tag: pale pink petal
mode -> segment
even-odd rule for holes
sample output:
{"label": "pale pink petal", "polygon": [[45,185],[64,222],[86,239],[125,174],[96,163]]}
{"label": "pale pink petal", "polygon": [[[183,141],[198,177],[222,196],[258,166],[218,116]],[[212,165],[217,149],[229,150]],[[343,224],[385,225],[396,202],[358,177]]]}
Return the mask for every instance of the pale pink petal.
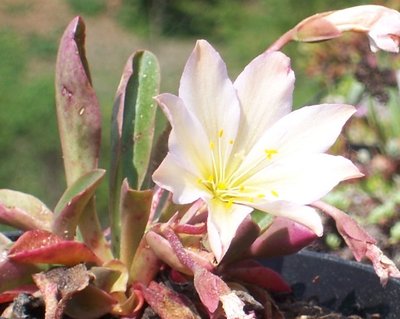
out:
{"label": "pale pink petal", "polygon": [[248,214],[250,214],[253,208],[246,206],[226,203],[216,199],[211,199],[207,201],[209,213],[207,222],[209,241],[210,247],[218,262],[222,259],[228,249],[231,242],[239,226]]}
{"label": "pale pink petal", "polygon": [[[269,159],[266,155],[266,150],[271,150],[276,153],[270,158],[277,160],[284,157],[298,156],[307,153],[317,153],[326,151],[335,141],[340,133],[344,124],[355,111],[354,107],[349,105],[327,104],[320,105],[308,106],[292,112],[282,118],[274,125],[269,129],[264,134],[253,148],[243,159],[241,166],[236,170],[235,175],[244,175],[251,167],[255,171],[261,169],[270,163]],[[239,153],[234,154],[240,157]]]}
{"label": "pale pink petal", "polygon": [[173,193],[173,200],[175,203],[184,204],[190,203],[200,198],[203,194],[202,189],[199,188],[198,177],[194,175],[182,167],[171,153],[169,153],[154,173],[152,177],[154,182],[159,186]]}
{"label": "pale pink petal", "polygon": [[390,11],[379,19],[376,24],[374,24],[368,34],[370,42],[371,51],[376,52],[380,49],[386,51],[395,53],[399,53],[400,29],[400,13],[394,10],[390,10]]}
{"label": "pale pink petal", "polygon": [[235,143],[239,148],[245,152],[250,149],[269,127],[282,117],[291,111],[293,89],[295,77],[290,65],[290,59],[281,52],[274,52],[261,54],[252,61],[246,67],[234,83],[241,105],[242,115],[241,113],[240,134]]}
{"label": "pale pink petal", "polygon": [[258,189],[257,194],[262,194],[266,200],[281,200],[293,202],[300,204],[308,204],[319,199],[324,196],[341,181],[349,179],[363,176],[352,162],[344,157],[319,153],[315,154],[294,156],[289,158],[281,159],[271,164],[261,171],[255,174],[246,181],[244,185],[246,189]]}
{"label": "pale pink petal", "polygon": [[209,142],[217,144],[219,141],[227,145],[236,138],[239,122],[240,112],[239,102],[235,90],[231,81],[228,76],[226,66],[219,54],[215,50],[206,40],[199,40],[187,62],[182,75],[179,91],[179,95],[188,109],[198,120],[209,138]]}
{"label": "pale pink petal", "polygon": [[321,219],[316,210],[308,206],[304,206],[297,204],[289,202],[283,201],[276,201],[272,202],[255,203],[253,207],[260,210],[271,214],[277,216],[285,217],[289,219],[299,223],[307,227],[311,230],[318,236],[322,236],[323,232],[323,227]]}
{"label": "pale pink petal", "polygon": [[210,171],[211,165],[211,156],[209,151],[209,142],[203,127],[193,115],[185,106],[180,98],[171,94],[162,94],[156,97],[157,102],[159,103],[171,124],[172,128],[169,138],[168,147],[169,145],[169,152],[173,154],[176,162],[180,164],[185,169],[200,178],[206,172]]}

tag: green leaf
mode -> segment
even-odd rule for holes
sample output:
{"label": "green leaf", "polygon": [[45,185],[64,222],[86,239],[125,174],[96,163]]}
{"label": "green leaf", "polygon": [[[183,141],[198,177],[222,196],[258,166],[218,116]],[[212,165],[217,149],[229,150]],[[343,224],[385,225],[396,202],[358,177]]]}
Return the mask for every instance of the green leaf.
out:
{"label": "green leaf", "polygon": [[0,223],[8,225],[22,230],[41,229],[49,230],[50,228],[53,217],[53,213],[38,199],[31,195],[16,191],[5,189],[0,189]]}
{"label": "green leaf", "polygon": [[141,191],[137,191],[130,188],[129,187],[127,180],[124,180],[121,191],[120,212],[121,210],[121,235],[120,258],[121,260],[129,269],[138,246],[144,234],[148,221],[150,213],[153,193],[152,190]]}
{"label": "green leaf", "polygon": [[95,92],[92,86],[88,65],[85,54],[85,26],[83,21],[80,17],[76,17],[67,27],[62,37],[59,48],[57,57],[55,86],[57,115],[67,182],[68,186],[75,182],[80,176],[97,167],[101,137],[101,119],[98,100]]}
{"label": "green leaf", "polygon": [[150,161],[153,145],[155,123],[156,104],[153,98],[158,94],[160,78],[159,65],[155,56],[147,51],[138,51],[130,56],[125,66],[115,99],[113,112],[111,134],[111,147],[110,188],[110,215],[113,239],[113,248],[115,253],[119,248],[119,239],[117,235],[120,231],[119,200],[119,192],[123,179],[128,178],[129,184],[133,189],[142,190],[150,186],[150,176],[152,167]]}
{"label": "green leaf", "polygon": [[53,232],[57,235],[65,239],[72,239],[75,237],[76,231],[81,215],[89,201],[93,196],[97,188],[105,174],[105,170],[97,169],[89,172],[81,177],[70,186],[64,193],[55,208],[55,215],[52,227]]}

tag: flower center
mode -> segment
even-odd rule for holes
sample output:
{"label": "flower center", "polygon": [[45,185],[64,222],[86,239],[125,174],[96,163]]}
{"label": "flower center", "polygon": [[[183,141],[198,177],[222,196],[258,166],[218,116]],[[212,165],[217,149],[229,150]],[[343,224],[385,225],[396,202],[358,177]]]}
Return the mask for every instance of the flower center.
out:
{"label": "flower center", "polygon": [[[234,203],[253,203],[257,200],[267,197],[264,192],[269,190],[262,190],[258,187],[245,185],[247,180],[264,166],[279,152],[275,149],[265,149],[261,155],[259,161],[250,167],[240,172],[233,172],[228,175],[226,174],[229,163],[230,151],[235,140],[227,139],[222,128],[218,133],[216,142],[211,140],[209,145],[212,161],[212,166],[210,174],[206,179],[199,178],[198,182],[207,189],[210,194],[215,198],[225,203],[228,209]],[[278,197],[278,192],[275,190],[270,190],[269,193],[273,197]]]}

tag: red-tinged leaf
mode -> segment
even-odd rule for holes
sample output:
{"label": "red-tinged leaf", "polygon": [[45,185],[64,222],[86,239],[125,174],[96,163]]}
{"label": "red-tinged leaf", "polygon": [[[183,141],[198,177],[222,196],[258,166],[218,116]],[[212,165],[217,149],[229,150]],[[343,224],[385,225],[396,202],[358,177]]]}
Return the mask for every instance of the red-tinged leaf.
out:
{"label": "red-tinged leaf", "polygon": [[151,282],[148,287],[142,286],[142,292],[144,297],[146,301],[159,316],[163,319],[174,319],[178,318],[189,319],[200,319],[200,316],[192,310],[195,307],[190,307],[190,303],[188,299],[183,296],[178,294],[161,283]]}
{"label": "red-tinged leaf", "polygon": [[252,244],[248,252],[248,256],[255,257],[265,257],[280,256],[295,253],[308,245],[316,239],[317,235],[306,227],[283,217],[276,217],[268,229],[261,234]]}
{"label": "red-tinged leaf", "polygon": [[368,248],[368,244],[376,244],[376,240],[371,236],[354,220],[350,216],[338,209],[328,204],[321,201],[319,201],[312,204],[312,205],[327,214],[335,220],[336,226],[338,231],[341,235],[351,250],[353,254],[357,261],[360,261],[365,255]]}
{"label": "red-tinged leaf", "polygon": [[15,289],[21,286],[26,285],[32,283],[32,274],[36,273],[41,270],[37,266],[29,264],[21,264],[13,261],[7,258],[5,254],[0,255],[0,292],[4,292],[8,290]]}
{"label": "red-tinged leaf", "polygon": [[373,265],[375,272],[379,276],[382,287],[386,285],[390,277],[400,278],[400,272],[392,260],[385,256],[381,250],[377,246],[373,244],[369,244],[366,253],[366,257],[370,259]]}
{"label": "red-tinged leaf", "polygon": [[[57,116],[66,176],[68,186],[72,185],[78,178],[92,170],[97,169],[101,137],[101,120],[99,104],[94,90],[91,83],[89,69],[85,54],[85,26],[81,17],[76,17],[70,22],[63,35],[59,47],[56,66],[56,77],[55,84]],[[104,260],[112,260],[112,254],[103,235],[100,223],[97,215],[93,197],[85,207],[79,222],[79,226],[84,242],[99,256]]]}
{"label": "red-tinged leaf", "polygon": [[125,265],[129,268],[133,260],[135,253],[140,242],[144,235],[151,209],[152,200],[153,194],[152,190],[140,191],[134,190],[129,187],[127,179],[125,179],[122,185],[120,202],[121,222],[121,235],[120,258]]}
{"label": "red-tinged leaf", "polygon": [[39,288],[45,303],[45,318],[57,319],[61,319],[63,316],[64,309],[68,300],[76,293],[88,286],[91,275],[83,264],[80,264],[70,268],[60,267],[52,269],[46,272],[37,273],[32,277]]}
{"label": "red-tinged leaf", "polygon": [[7,189],[0,189],[0,223],[8,225],[22,230],[41,229],[49,230],[52,222],[53,214],[40,200],[31,195]]}
{"label": "red-tinged leaf", "polygon": [[194,276],[194,285],[202,303],[211,313],[215,312],[218,307],[221,297],[230,295],[231,291],[225,282],[220,278],[198,264],[188,253],[184,248],[178,237],[171,228],[168,226],[162,228],[162,234],[166,237],[179,261],[193,272]]}
{"label": "red-tinged leaf", "polygon": [[63,240],[63,239],[49,232],[41,230],[25,232],[15,243],[12,247],[9,252],[8,258],[13,261],[34,264],[60,264],[70,266],[72,266],[83,262],[90,263],[100,264],[101,262],[97,256],[84,244],[79,242]]}
{"label": "red-tinged leaf", "polygon": [[264,288],[271,292],[291,292],[291,289],[289,285],[281,276],[281,275],[273,270],[266,267],[254,260],[244,260],[242,261],[236,262],[228,265],[224,270],[224,274],[229,275],[234,281],[235,279],[246,283],[256,285],[260,287]]}
{"label": "red-tinged leaf", "polygon": [[376,245],[376,240],[371,236],[354,220],[344,212],[328,204],[320,201],[311,204],[332,217],[335,221],[337,229],[351,250],[357,261],[361,261],[362,258],[366,257],[371,260],[376,274],[378,275],[383,286],[388,282],[389,277],[393,277],[400,278],[400,271],[392,261],[382,253],[382,252]]}
{"label": "red-tinged leaf", "polygon": [[129,270],[129,274],[131,282],[139,282],[147,286],[155,277],[159,271],[162,264],[161,260],[157,256],[154,252],[149,246],[144,238],[140,243],[135,255],[133,261]]}
{"label": "red-tinged leaf", "polygon": [[110,312],[117,301],[109,294],[102,290],[90,284],[84,290],[77,292],[67,304],[65,311],[66,314],[75,319],[97,319]]}
{"label": "red-tinged leaf", "polygon": [[100,169],[95,169],[77,179],[64,193],[55,208],[54,213],[54,220],[52,226],[53,233],[65,239],[74,239],[80,217],[89,200],[93,197],[94,193],[104,176],[106,170]]}
{"label": "red-tinged leaf", "polygon": [[241,224],[236,232],[235,236],[232,241],[228,250],[224,256],[221,263],[227,263],[243,258],[243,255],[246,255],[249,248],[252,243],[256,240],[260,233],[260,227],[254,222],[250,216],[247,216]]}
{"label": "red-tinged leaf", "polygon": [[68,185],[72,185],[79,177],[97,167],[101,137],[101,119],[98,99],[92,86],[89,69],[85,54],[85,26],[82,18],[76,17],[70,22],[63,35],[59,47],[56,65],[56,77],[55,81],[57,116],[67,182]]}
{"label": "red-tinged leaf", "polygon": [[231,292],[229,288],[225,282],[218,276],[213,274],[204,268],[196,267],[194,274],[194,285],[202,303],[211,313],[215,312],[218,307],[220,300],[221,296],[229,295]]}
{"label": "red-tinged leaf", "polygon": [[20,287],[0,293],[0,304],[12,302],[16,297],[22,293],[27,294],[32,294],[38,290],[37,286],[32,284],[33,285],[28,285]]}

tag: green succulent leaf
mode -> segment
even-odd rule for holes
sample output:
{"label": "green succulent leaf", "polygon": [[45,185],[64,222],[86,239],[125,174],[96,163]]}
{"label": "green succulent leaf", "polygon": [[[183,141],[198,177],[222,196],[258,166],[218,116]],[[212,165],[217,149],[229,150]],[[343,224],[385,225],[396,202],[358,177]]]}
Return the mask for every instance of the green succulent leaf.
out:
{"label": "green succulent leaf", "polygon": [[99,185],[105,174],[105,170],[97,169],[89,172],[81,177],[70,186],[64,193],[55,208],[54,214],[55,213],[52,229],[55,234],[65,239],[74,239],[79,221],[82,214],[89,201],[93,196],[98,185]]}
{"label": "green succulent leaf", "polygon": [[158,61],[154,55],[147,51],[138,51],[130,56],[125,66],[119,86],[116,93],[113,111],[111,133],[111,149],[112,147],[110,174],[110,215],[113,239],[113,246],[114,252],[118,251],[120,244],[118,236],[120,232],[120,215],[119,208],[120,190],[123,180],[127,178],[131,187],[137,190],[144,190],[150,186],[151,162],[155,124],[156,104],[153,98],[159,91],[160,74]]}
{"label": "green succulent leaf", "polygon": [[53,213],[38,199],[31,195],[16,191],[5,189],[0,189],[0,223],[8,225],[22,230],[41,229],[49,230],[50,228],[53,217]]}
{"label": "green succulent leaf", "polygon": [[152,190],[140,191],[134,190],[130,188],[126,179],[125,179],[122,186],[121,193],[120,207],[121,215],[121,238],[120,257],[123,262],[129,269],[138,246],[144,234],[150,213],[153,193]]}

